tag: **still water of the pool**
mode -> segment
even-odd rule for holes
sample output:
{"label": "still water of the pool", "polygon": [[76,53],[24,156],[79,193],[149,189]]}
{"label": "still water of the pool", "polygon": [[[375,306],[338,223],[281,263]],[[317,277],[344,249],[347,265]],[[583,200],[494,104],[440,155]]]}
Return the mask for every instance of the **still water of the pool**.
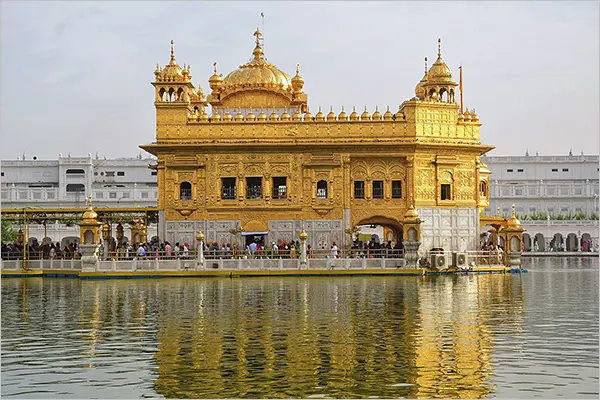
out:
{"label": "still water of the pool", "polygon": [[51,278],[2,278],[1,311],[1,397],[42,398],[134,398],[147,397],[198,398],[249,397],[253,398],[318,397],[341,398],[391,397],[462,398],[598,398],[599,379],[599,277],[598,258],[540,258],[523,260],[530,273],[424,277],[303,277],[150,279],[97,281]]}

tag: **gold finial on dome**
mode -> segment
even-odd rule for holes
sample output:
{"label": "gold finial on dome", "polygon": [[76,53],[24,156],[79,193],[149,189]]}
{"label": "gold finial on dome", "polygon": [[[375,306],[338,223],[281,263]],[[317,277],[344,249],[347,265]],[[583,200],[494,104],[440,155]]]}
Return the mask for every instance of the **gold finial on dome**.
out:
{"label": "gold finial on dome", "polygon": [[378,109],[378,106],[376,106],[376,109],[372,116],[372,119],[375,120],[381,120],[382,118],[382,116]]}
{"label": "gold finial on dome", "polygon": [[174,40],[171,40],[171,51],[170,53],[171,61],[175,62],[174,45]]}
{"label": "gold finial on dome", "polygon": [[441,58],[441,38],[438,38],[438,58]]}
{"label": "gold finial on dome", "polygon": [[325,121],[325,116],[321,109],[321,106],[318,107],[318,112],[315,116],[315,120],[319,122]]}
{"label": "gold finial on dome", "polygon": [[344,110],[344,106],[343,105],[340,114],[338,116],[338,120],[346,120],[348,119],[347,115]]}
{"label": "gold finial on dome", "polygon": [[307,108],[306,114],[305,112],[304,117],[304,122],[312,122],[314,121],[313,116]]}
{"label": "gold finial on dome", "polygon": [[330,111],[327,115],[327,121],[335,121],[336,119],[336,115],[333,111],[333,106],[330,106]]}
{"label": "gold finial on dome", "polygon": [[516,205],[512,204],[512,213],[511,217],[507,222],[508,227],[520,227],[520,222],[517,218],[516,215],[515,206]]}
{"label": "gold finial on dome", "polygon": [[364,107],[364,111],[361,115],[361,120],[363,121],[367,121],[371,119],[371,115],[367,110],[367,106]]}
{"label": "gold finial on dome", "polygon": [[296,69],[296,75],[291,79],[292,85],[293,90],[297,93],[301,93],[303,88],[304,83],[304,79],[299,75],[299,68],[300,64],[298,63],[297,62]]}
{"label": "gold finial on dome", "polygon": [[82,221],[85,222],[96,222],[97,220],[97,213],[93,210],[92,201],[92,197],[90,193],[86,201],[88,203],[87,205],[87,209],[84,213],[82,217]]}
{"label": "gold finial on dome", "polygon": [[383,118],[385,121],[389,121],[393,120],[393,115],[390,110],[388,104],[386,112],[384,113]]}
{"label": "gold finial on dome", "polygon": [[217,64],[216,60],[213,64],[213,69],[215,76],[217,73]]}
{"label": "gold finial on dome", "polygon": [[353,121],[357,121],[359,120],[359,116],[357,112],[356,113],[356,108],[354,105],[353,110],[353,111],[350,115],[350,120]]}
{"label": "gold finial on dome", "polygon": [[264,52],[262,48],[260,40],[262,39],[262,34],[258,28],[257,28],[253,35],[256,37],[255,44],[256,42],[256,46],[253,52],[254,58],[256,60],[262,60],[264,57]]}

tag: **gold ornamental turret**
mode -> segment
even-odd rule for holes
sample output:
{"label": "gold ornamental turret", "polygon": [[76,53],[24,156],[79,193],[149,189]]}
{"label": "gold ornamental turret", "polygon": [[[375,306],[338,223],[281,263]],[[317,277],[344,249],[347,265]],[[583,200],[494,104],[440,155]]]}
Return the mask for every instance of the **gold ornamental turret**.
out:
{"label": "gold ornamental turret", "polygon": [[85,244],[100,244],[100,227],[102,224],[97,220],[98,214],[93,210],[91,195],[89,195],[87,202],[87,210],[83,213],[81,221],[79,225],[80,227],[80,243]]}

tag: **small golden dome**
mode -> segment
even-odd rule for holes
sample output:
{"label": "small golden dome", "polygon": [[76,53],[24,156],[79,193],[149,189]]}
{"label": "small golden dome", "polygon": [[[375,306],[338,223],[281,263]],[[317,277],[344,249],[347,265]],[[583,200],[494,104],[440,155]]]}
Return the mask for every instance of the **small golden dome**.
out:
{"label": "small golden dome", "polygon": [[249,122],[256,121],[256,115],[251,112],[246,115],[246,121],[251,121]]}
{"label": "small golden dome", "polygon": [[279,115],[275,112],[274,112],[270,114],[269,119],[271,122],[275,122],[279,120]]}
{"label": "small golden dome", "polygon": [[471,114],[468,109],[466,109],[464,115],[464,121],[467,122],[471,122],[472,118]]}
{"label": "small golden dome", "polygon": [[281,121],[290,121],[290,117],[289,113],[286,112],[288,111],[284,111],[281,116]]}
{"label": "small golden dome", "polygon": [[459,110],[458,115],[458,122],[463,122],[464,120],[464,116]]}
{"label": "small golden dome", "polygon": [[200,242],[204,241],[205,236],[202,231],[199,231],[197,235],[196,236],[196,240]]}
{"label": "small golden dome", "polygon": [[313,116],[308,109],[304,115],[304,122],[313,122],[314,120]]}
{"label": "small golden dome", "polygon": [[235,117],[236,118],[234,118],[236,122],[242,122],[244,119],[244,115],[240,112],[238,112]]}
{"label": "small golden dome", "polygon": [[199,115],[198,120],[201,122],[209,122],[209,115],[205,112],[204,112]]}
{"label": "small golden dome", "polygon": [[342,105],[342,109],[339,115],[338,116],[338,120],[343,121],[348,120],[348,117],[344,110],[344,108]]}
{"label": "small golden dome", "polygon": [[350,115],[350,121],[358,121],[359,119],[359,115],[356,111],[355,107],[353,107],[353,111]]}
{"label": "small golden dome", "polygon": [[321,111],[321,107],[319,106],[318,112],[315,116],[315,120],[318,122],[326,121],[325,120],[325,116],[323,112]]}
{"label": "small golden dome", "polygon": [[302,230],[300,234],[299,235],[300,240],[302,241],[306,241],[307,237],[308,239],[308,235],[305,231],[303,227]]}
{"label": "small golden dome", "polygon": [[386,111],[383,116],[384,121],[389,121],[393,120],[393,115],[390,110],[388,106]]}
{"label": "small golden dome", "polygon": [[88,206],[87,210],[83,213],[82,218],[82,222],[85,223],[96,223],[97,221],[97,214],[93,209],[91,195],[88,198]]}
{"label": "small golden dome", "polygon": [[257,120],[261,122],[263,122],[267,120],[267,116],[262,110],[257,117]]}
{"label": "small golden dome", "polygon": [[511,217],[507,222],[507,226],[509,227],[516,228],[520,227],[520,221],[516,218],[515,207],[513,203],[512,208],[512,213]]}
{"label": "small golden dome", "polygon": [[211,121],[216,122],[221,121],[222,119],[222,117],[218,111],[215,111],[211,116]]}
{"label": "small golden dome", "polygon": [[334,121],[336,120],[336,116],[334,112],[333,113],[333,108],[331,107],[330,111],[327,115],[327,121]]}
{"label": "small golden dome", "polygon": [[411,204],[409,208],[404,215],[404,218],[407,219],[417,219],[418,217],[418,215],[413,205]]}
{"label": "small golden dome", "polygon": [[299,74],[299,68],[300,64],[298,64],[297,63],[296,74],[291,80],[293,90],[297,93],[301,93],[303,89],[304,81],[304,80]]}
{"label": "small golden dome", "polygon": [[471,110],[472,122],[477,122],[479,121],[479,117],[477,115],[475,111],[475,109],[473,109]]}
{"label": "small golden dome", "polygon": [[366,105],[364,111],[361,115],[361,120],[363,121],[367,121],[371,119],[371,115],[370,114],[367,110],[367,109]]}
{"label": "small golden dome", "polygon": [[228,112],[226,112],[223,117],[223,120],[226,122],[231,122],[233,118],[231,114]]}
{"label": "small golden dome", "polygon": [[405,120],[405,116],[403,112],[399,109],[395,115],[395,120],[399,121],[403,121]]}
{"label": "small golden dome", "polygon": [[372,119],[375,120],[381,120],[382,118],[382,116],[378,109],[378,106],[376,106],[376,109],[372,116]]}
{"label": "small golden dome", "polygon": [[190,112],[189,117],[188,115],[188,120],[193,122],[194,121],[198,121],[198,114],[195,113],[197,112]]}
{"label": "small golden dome", "polygon": [[427,57],[425,57],[425,64],[424,75],[420,82],[416,85],[415,90],[415,94],[418,99],[423,100],[425,97],[426,91],[425,86],[428,80],[427,77],[428,72],[427,63]]}
{"label": "small golden dome", "polygon": [[299,110],[295,112],[292,117],[292,121],[296,122],[300,122],[302,119],[300,111]]}
{"label": "small golden dome", "polygon": [[210,88],[214,91],[219,91],[217,90],[221,88],[223,81],[222,74],[217,74],[217,70],[216,68],[217,64],[215,61],[213,65],[214,69],[214,73],[209,79],[209,84]]}

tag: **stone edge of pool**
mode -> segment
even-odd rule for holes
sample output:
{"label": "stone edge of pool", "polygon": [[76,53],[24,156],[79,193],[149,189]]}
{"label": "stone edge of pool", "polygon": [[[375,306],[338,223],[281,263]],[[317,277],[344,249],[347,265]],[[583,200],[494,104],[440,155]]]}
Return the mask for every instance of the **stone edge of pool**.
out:
{"label": "stone edge of pool", "polygon": [[469,271],[434,271],[423,269],[403,269],[389,270],[373,269],[359,270],[311,270],[195,270],[173,271],[106,271],[84,272],[76,270],[49,270],[1,271],[2,278],[21,277],[46,277],[92,279],[142,279],[183,277],[232,277],[300,276],[419,276],[460,275],[498,273],[524,273],[528,270],[516,270],[503,266],[492,266],[488,267],[475,267]]}

